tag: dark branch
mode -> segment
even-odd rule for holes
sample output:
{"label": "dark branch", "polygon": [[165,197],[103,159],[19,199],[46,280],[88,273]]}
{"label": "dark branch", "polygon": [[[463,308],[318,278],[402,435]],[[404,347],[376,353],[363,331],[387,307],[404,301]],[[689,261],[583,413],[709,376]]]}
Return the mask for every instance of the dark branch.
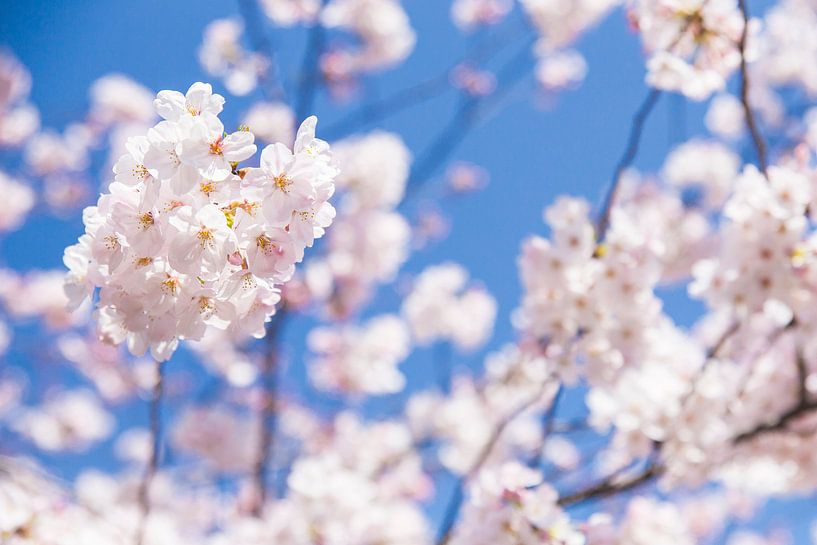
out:
{"label": "dark branch", "polygon": [[757,125],[749,100],[749,81],[747,65],[745,55],[746,43],[749,26],[749,18],[747,0],[739,0],[739,4],[743,17],[744,24],[740,40],[738,45],[740,52],[741,99],[747,126],[754,144],[760,169],[767,176],[767,161],[765,144]]}
{"label": "dark branch", "polygon": [[612,209],[614,205],[624,171],[631,166],[637,155],[645,123],[661,95],[661,90],[651,89],[634,115],[626,147],[615,169],[612,180],[604,199],[596,228],[596,242],[602,242],[608,228]]}
{"label": "dark branch", "polygon": [[471,129],[482,119],[490,106],[495,105],[510,92],[514,84],[527,74],[530,63],[530,50],[531,40],[526,40],[524,47],[498,71],[497,77],[500,87],[491,95],[484,97],[469,97],[464,100],[454,116],[422,154],[412,169],[407,185],[404,201],[414,195],[430,178],[439,166],[444,163],[457,148]]}
{"label": "dark branch", "polygon": [[[299,78],[299,82],[296,99],[296,122],[300,123],[305,119],[312,108],[318,84],[322,76],[319,69],[319,61],[324,48],[325,34],[325,29],[319,21],[315,21],[310,29]],[[323,0],[321,4],[325,4],[327,0]]]}
{"label": "dark branch", "polygon": [[652,462],[640,472],[634,475],[620,480],[618,475],[613,475],[597,483],[586,488],[560,497],[557,503],[563,507],[569,507],[590,500],[594,500],[606,498],[617,494],[635,489],[651,481],[663,473],[663,467],[656,462]]}
{"label": "dark branch", "polygon": [[155,379],[149,409],[149,423],[152,442],[151,454],[139,487],[137,498],[140,514],[136,532],[135,545],[143,544],[147,521],[150,513],[150,486],[158,470],[161,447],[161,402],[163,394],[163,362],[155,361]]}
{"label": "dark branch", "polygon": [[762,424],[748,431],[742,433],[736,436],[733,441],[735,444],[739,444],[764,434],[785,431],[789,424],[793,421],[813,410],[817,409],[817,402],[811,401],[802,401],[784,413],[777,419],[770,423]]}
{"label": "dark branch", "polygon": [[273,452],[277,410],[278,342],[282,326],[287,314],[286,307],[281,307],[268,324],[266,329],[262,368],[262,402],[258,422],[258,448],[253,469],[253,478],[256,490],[256,502],[253,507],[252,514],[257,517],[261,516],[267,496],[266,480],[269,462]]}

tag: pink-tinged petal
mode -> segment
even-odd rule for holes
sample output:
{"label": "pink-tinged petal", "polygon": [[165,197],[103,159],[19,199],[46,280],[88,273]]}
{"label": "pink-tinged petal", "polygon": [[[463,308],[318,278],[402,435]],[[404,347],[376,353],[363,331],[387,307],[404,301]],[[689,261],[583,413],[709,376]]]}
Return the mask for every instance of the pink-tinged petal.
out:
{"label": "pink-tinged petal", "polygon": [[302,151],[315,139],[317,120],[317,116],[310,116],[302,122],[298,130],[294,147],[295,154]]}
{"label": "pink-tinged petal", "polygon": [[236,131],[223,138],[222,145],[223,155],[225,159],[231,162],[241,162],[251,157],[257,151],[257,147],[254,143],[254,135],[248,131]]}
{"label": "pink-tinged petal", "polygon": [[157,113],[163,118],[167,120],[174,121],[178,119],[185,111],[185,98],[181,92],[165,90],[159,92],[153,103]]}
{"label": "pink-tinged petal", "polygon": [[266,146],[262,152],[260,163],[263,170],[272,176],[276,176],[286,171],[293,161],[294,157],[288,147],[280,143],[270,145]]}

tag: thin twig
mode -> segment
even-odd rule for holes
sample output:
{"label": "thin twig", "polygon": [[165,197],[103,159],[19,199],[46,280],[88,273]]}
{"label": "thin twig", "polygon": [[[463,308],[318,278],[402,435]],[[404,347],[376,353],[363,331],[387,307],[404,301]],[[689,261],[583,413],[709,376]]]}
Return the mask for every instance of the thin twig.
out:
{"label": "thin twig", "polygon": [[285,99],[285,93],[279,77],[279,71],[274,46],[262,23],[264,16],[261,12],[256,0],[239,0],[239,9],[255,52],[264,57],[268,64],[264,72],[260,74],[261,90],[267,100],[281,101]]}
{"label": "thin twig", "polygon": [[150,487],[158,469],[161,447],[161,402],[163,394],[164,381],[163,376],[163,362],[156,360],[155,365],[155,377],[149,411],[149,423],[152,442],[151,455],[139,486],[137,499],[140,512],[136,533],[135,544],[142,545],[146,529],[146,525],[150,512]]}
{"label": "thin twig", "polygon": [[611,212],[615,202],[623,174],[633,163],[637,155],[645,123],[661,95],[661,91],[657,89],[651,89],[634,115],[626,147],[615,169],[612,180],[604,199],[602,207],[596,227],[596,238],[597,242],[603,241],[609,226]]}
{"label": "thin twig", "polygon": [[747,0],[739,0],[739,5],[743,18],[744,23],[739,43],[740,57],[741,93],[741,100],[745,116],[746,123],[752,138],[757,155],[760,170],[767,176],[767,163],[765,143],[759,130],[749,100],[749,81],[747,65],[745,55],[746,43],[749,27],[749,18]]}

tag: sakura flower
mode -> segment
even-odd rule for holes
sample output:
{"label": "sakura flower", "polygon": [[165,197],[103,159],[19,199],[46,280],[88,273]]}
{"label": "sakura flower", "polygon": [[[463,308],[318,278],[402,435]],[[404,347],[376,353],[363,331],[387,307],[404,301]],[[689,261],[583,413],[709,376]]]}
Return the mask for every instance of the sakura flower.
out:
{"label": "sakura flower", "polygon": [[221,181],[228,177],[232,171],[231,163],[240,163],[255,154],[257,148],[254,144],[254,135],[248,131],[240,130],[225,136],[224,128],[220,121],[213,115],[202,115],[195,118],[190,131],[180,143],[179,158],[180,160],[197,168],[199,173],[203,178],[215,181]]}
{"label": "sakura flower", "polygon": [[232,253],[234,245],[233,234],[227,224],[227,220],[223,212],[213,205],[206,205],[194,213],[190,207],[181,207],[169,221],[178,232],[172,240],[168,253],[168,263],[178,271],[189,274],[193,274],[205,279],[209,279],[219,274],[226,264],[227,256]]}
{"label": "sakura flower", "polygon": [[212,93],[212,85],[205,83],[197,82],[190,87],[185,95],[177,91],[167,90],[159,92],[153,102],[156,110],[162,118],[171,121],[179,121],[182,117],[209,114],[217,116],[221,113],[225,100],[223,96]]}
{"label": "sakura flower", "polygon": [[69,268],[64,290],[75,307],[99,289],[97,318],[101,337],[111,344],[127,343],[130,351],[139,356],[149,348],[155,359],[167,360],[182,339],[199,340],[212,328],[228,331],[236,339],[264,335],[264,327],[280,298],[279,284],[288,281],[305,251],[333,220],[334,208],[326,201],[333,195],[336,172],[327,143],[315,138],[315,117],[305,121],[298,133],[292,152],[283,144],[268,145],[262,154],[267,170],[283,176],[281,186],[289,192],[289,175],[297,180],[297,199],[274,201],[273,192],[284,192],[278,185],[268,186],[264,169],[237,169],[237,164],[255,153],[254,136],[245,130],[226,135],[214,112],[220,112],[224,99],[213,94],[209,85],[196,83],[184,94],[166,91],[153,102],[164,119],[148,131],[147,137],[131,137],[114,169],[116,180],[83,217],[87,230],[77,245],[66,249],[64,261]]}

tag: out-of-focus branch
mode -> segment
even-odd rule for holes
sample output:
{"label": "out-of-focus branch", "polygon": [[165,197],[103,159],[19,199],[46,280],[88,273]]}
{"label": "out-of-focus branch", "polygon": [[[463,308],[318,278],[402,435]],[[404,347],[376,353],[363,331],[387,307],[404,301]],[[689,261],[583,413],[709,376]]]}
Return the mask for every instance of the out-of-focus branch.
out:
{"label": "out-of-focus branch", "polygon": [[799,403],[784,413],[777,419],[773,422],[759,425],[752,429],[736,436],[733,441],[736,445],[764,434],[774,432],[785,431],[787,427],[791,422],[808,413],[817,409],[817,401],[800,401]]}
{"label": "out-of-focus branch", "polygon": [[252,514],[257,517],[261,516],[267,496],[266,480],[269,462],[272,457],[273,453],[277,408],[278,348],[278,341],[287,313],[286,307],[282,306],[268,324],[266,330],[262,363],[262,397],[258,420],[258,439],[257,450],[253,467],[253,479],[255,484],[256,502],[253,506]]}
{"label": "out-of-focus branch", "polygon": [[444,163],[456,149],[473,127],[483,118],[486,111],[510,92],[516,82],[529,73],[531,39],[526,41],[524,47],[505,64],[497,74],[498,88],[493,94],[483,97],[470,97],[466,98],[449,122],[420,156],[413,168],[407,184],[404,201],[413,196],[419,188],[423,186],[440,165]]}
{"label": "out-of-focus branch", "polygon": [[[325,39],[325,30],[320,20],[316,20],[310,30],[299,76],[299,83],[295,99],[296,107],[296,122],[299,123],[305,119],[312,108],[318,84],[322,78],[319,67],[320,57],[323,52]],[[322,0],[321,5],[326,4],[326,0]]]}
{"label": "out-of-focus branch", "polygon": [[[796,404],[773,421],[768,423],[761,424],[750,430],[744,432],[736,436],[733,441],[736,445],[742,443],[766,433],[786,431],[786,429],[791,422],[808,413],[817,409],[817,401],[810,399],[806,383],[808,376],[808,372],[807,365],[802,350],[798,350],[796,355],[795,362],[798,384],[798,399]],[[795,325],[797,321],[793,320],[781,331],[786,331]]]}
{"label": "out-of-focus branch", "polygon": [[626,147],[616,166],[612,180],[604,199],[602,207],[596,227],[596,238],[597,242],[603,241],[609,225],[611,212],[614,205],[624,171],[631,166],[637,155],[645,123],[661,95],[661,91],[657,89],[651,89],[634,115]]}
{"label": "out-of-focus branch", "polygon": [[767,163],[765,143],[760,132],[753,112],[749,100],[749,81],[747,65],[745,54],[747,37],[749,28],[749,18],[747,0],[739,0],[739,6],[743,17],[744,25],[739,43],[740,57],[741,93],[741,100],[744,112],[746,123],[755,147],[759,166],[761,171],[767,176]]}
{"label": "out-of-focus branch", "polygon": [[137,498],[140,513],[136,532],[135,545],[142,545],[144,538],[147,522],[150,512],[150,486],[158,470],[161,447],[161,403],[164,385],[163,370],[163,362],[155,361],[155,380],[150,402],[149,415],[149,424],[152,443],[150,456],[138,489]]}
{"label": "out-of-focus branch", "polygon": [[624,478],[619,478],[618,474],[610,476],[599,482],[588,487],[560,497],[557,503],[563,507],[569,507],[590,500],[602,499],[608,497],[632,490],[652,481],[656,477],[660,476],[663,471],[663,467],[658,462],[652,461],[642,470],[634,475]]}
{"label": "out-of-focus branch", "polygon": [[239,10],[251,41],[254,50],[259,54],[265,57],[268,63],[266,69],[260,76],[261,90],[267,100],[284,100],[285,92],[280,80],[279,70],[276,58],[274,46],[262,23],[265,18],[258,5],[257,0],[239,0]]}
{"label": "out-of-focus branch", "polygon": [[453,526],[461,509],[464,497],[464,486],[478,473],[489,457],[499,439],[506,428],[511,422],[539,400],[547,387],[549,380],[545,380],[537,394],[518,407],[499,422],[479,453],[476,459],[467,472],[456,482],[454,491],[445,509],[442,521],[439,528],[436,541],[437,545],[445,545],[451,538]]}
{"label": "out-of-focus branch", "polygon": [[334,138],[341,134],[346,134],[363,126],[388,118],[409,108],[439,96],[451,88],[450,81],[451,72],[458,66],[467,63],[479,64],[488,60],[505,48],[513,38],[517,38],[520,34],[520,30],[514,26],[506,27],[506,32],[492,34],[489,39],[478,43],[463,57],[450,65],[441,73],[431,78],[395,92],[387,96],[372,101],[360,107],[326,128],[325,132],[330,138]]}

